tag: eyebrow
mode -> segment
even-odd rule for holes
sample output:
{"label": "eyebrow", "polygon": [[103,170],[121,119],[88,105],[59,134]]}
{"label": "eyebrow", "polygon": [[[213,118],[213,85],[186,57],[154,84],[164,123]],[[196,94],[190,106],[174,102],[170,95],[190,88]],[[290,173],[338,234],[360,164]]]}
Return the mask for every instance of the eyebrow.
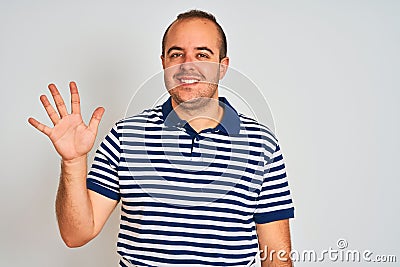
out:
{"label": "eyebrow", "polygon": [[196,47],[196,50],[205,50],[209,52],[213,55],[215,54],[213,52],[210,48],[206,47]]}
{"label": "eyebrow", "polygon": [[[201,47],[197,47],[194,49],[199,50],[203,50],[207,51],[213,55],[214,55],[214,53],[210,48],[203,46]],[[172,51],[174,50],[183,51],[184,49],[180,47],[176,46],[172,46],[172,47],[168,49],[167,54],[168,54]]]}

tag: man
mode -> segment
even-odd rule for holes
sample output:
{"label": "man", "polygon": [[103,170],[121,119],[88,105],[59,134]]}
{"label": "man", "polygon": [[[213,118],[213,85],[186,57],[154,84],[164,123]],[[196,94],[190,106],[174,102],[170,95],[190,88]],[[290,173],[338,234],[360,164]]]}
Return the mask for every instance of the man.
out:
{"label": "man", "polygon": [[262,262],[263,266],[292,266],[288,254],[291,248],[288,220],[294,213],[282,157],[277,141],[268,128],[236,112],[226,99],[218,96],[218,81],[224,77],[230,61],[226,54],[226,38],[222,29],[211,14],[196,9],[182,14],[169,26],[163,37],[161,58],[166,86],[171,97],[162,105],[117,122],[98,149],[91,170],[87,174],[87,155],[93,146],[104,109],[100,107],[95,110],[87,126],[81,119],[79,94],[75,82],[70,82],[71,102],[71,114],[67,112],[66,106],[55,85],[51,84],[49,88],[57,108],[58,114],[44,95],[40,98],[55,128],[50,128],[30,117],[29,122],[49,137],[62,159],[60,182],[56,200],[56,211],[61,236],[68,247],[80,247],[98,235],[117,203],[121,201],[121,220],[117,248],[121,257],[120,266],[253,266],[258,249],[268,253]]}

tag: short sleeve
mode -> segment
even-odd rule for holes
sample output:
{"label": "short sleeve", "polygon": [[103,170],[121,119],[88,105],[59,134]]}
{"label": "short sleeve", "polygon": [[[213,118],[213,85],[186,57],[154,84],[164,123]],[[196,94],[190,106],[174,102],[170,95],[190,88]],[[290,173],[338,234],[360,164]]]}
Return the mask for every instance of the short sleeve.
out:
{"label": "short sleeve", "polygon": [[279,145],[277,144],[269,160],[266,161],[264,165],[264,176],[261,188],[257,201],[257,207],[254,216],[255,223],[261,224],[279,220],[294,218],[294,208],[290,191],[283,158]]}
{"label": "short sleeve", "polygon": [[104,139],[97,150],[90,170],[88,174],[87,181],[87,188],[100,194],[112,199],[119,201],[120,197],[119,188],[119,181],[118,172],[119,160],[121,151],[120,146],[119,135],[117,131],[117,126],[115,126]]}

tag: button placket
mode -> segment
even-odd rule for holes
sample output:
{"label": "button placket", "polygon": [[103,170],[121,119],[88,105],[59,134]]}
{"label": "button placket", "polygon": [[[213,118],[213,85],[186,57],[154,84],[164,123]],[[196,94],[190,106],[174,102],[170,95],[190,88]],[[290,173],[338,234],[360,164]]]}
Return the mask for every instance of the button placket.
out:
{"label": "button placket", "polygon": [[201,160],[201,155],[200,142],[202,138],[201,138],[200,134],[198,134],[193,138],[192,143],[192,160],[197,160],[195,161]]}

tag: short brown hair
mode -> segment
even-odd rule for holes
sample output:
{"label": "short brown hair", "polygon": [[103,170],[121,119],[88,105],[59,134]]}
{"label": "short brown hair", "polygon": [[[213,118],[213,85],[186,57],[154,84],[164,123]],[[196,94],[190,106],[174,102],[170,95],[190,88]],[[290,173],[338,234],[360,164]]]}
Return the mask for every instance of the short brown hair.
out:
{"label": "short brown hair", "polygon": [[191,19],[195,18],[206,19],[212,21],[216,26],[220,36],[220,54],[219,58],[220,60],[226,57],[227,53],[227,43],[226,36],[222,28],[216,20],[215,16],[210,13],[204,11],[198,10],[194,9],[196,10],[192,10],[179,14],[177,17],[168,27],[164,33],[162,40],[162,56],[164,56],[166,37],[168,32],[171,27],[175,22],[180,21],[187,19]]}

